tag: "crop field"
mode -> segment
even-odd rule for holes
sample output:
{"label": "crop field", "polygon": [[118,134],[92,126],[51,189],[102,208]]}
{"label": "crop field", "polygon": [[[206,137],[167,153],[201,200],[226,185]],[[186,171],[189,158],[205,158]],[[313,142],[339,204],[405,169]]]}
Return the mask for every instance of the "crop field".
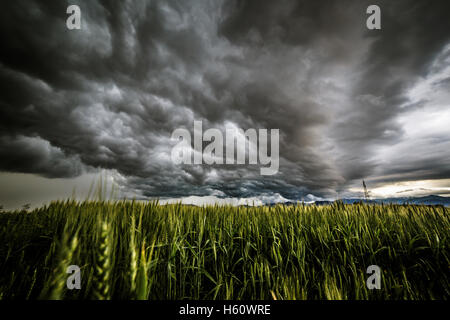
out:
{"label": "crop field", "polygon": [[[79,201],[69,200],[52,203],[39,209],[0,213],[0,299],[7,299],[278,299],[379,299],[383,300],[412,299],[448,299],[450,295],[449,251],[450,209],[440,206],[378,205],[346,205],[340,202],[325,206],[305,205],[253,207],[162,205],[155,202],[113,201]],[[366,287],[367,269],[372,264],[381,268],[381,288],[370,290]],[[81,271],[81,289],[68,290],[66,284],[69,265],[78,265]]]}

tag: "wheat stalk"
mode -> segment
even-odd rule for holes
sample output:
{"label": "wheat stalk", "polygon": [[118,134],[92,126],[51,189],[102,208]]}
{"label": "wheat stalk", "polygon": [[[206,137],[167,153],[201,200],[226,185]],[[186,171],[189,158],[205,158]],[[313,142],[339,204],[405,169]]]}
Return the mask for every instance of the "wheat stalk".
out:
{"label": "wheat stalk", "polygon": [[130,234],[130,278],[131,290],[132,294],[134,294],[136,289],[136,279],[138,267],[138,259],[136,250],[135,237],[135,217],[133,213]]}
{"label": "wheat stalk", "polygon": [[95,264],[94,273],[94,291],[93,293],[94,299],[101,300],[106,300],[110,298],[110,279],[111,257],[111,236],[109,226],[106,222],[101,223],[101,228],[99,240],[100,243],[97,252],[97,259]]}
{"label": "wheat stalk", "polygon": [[42,299],[55,300],[59,300],[63,299],[66,286],[66,271],[68,266],[71,265],[72,258],[78,244],[78,239],[76,234],[72,239],[69,245],[67,245],[68,240],[66,235],[59,247],[59,262],[53,273],[52,279],[49,286],[44,289],[40,297]]}

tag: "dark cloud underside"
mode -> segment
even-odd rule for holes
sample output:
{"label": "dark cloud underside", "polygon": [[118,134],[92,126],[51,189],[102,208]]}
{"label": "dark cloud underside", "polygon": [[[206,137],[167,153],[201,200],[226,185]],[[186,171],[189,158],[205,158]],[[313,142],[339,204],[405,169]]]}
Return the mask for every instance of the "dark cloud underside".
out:
{"label": "dark cloud underside", "polygon": [[[417,144],[417,148],[395,156],[395,163],[382,162],[376,154],[380,147],[401,144],[406,134],[397,121],[404,113],[421,106],[413,105],[407,93],[417,82],[436,71],[431,67],[450,41],[449,1],[376,1],[382,10],[382,30],[367,31],[365,10],[372,1],[70,1],[80,5],[82,13],[82,31],[68,31],[65,26],[67,1],[19,1],[3,2],[0,14],[0,171],[33,173],[48,177],[74,177],[97,168],[115,169],[124,177],[123,186],[147,196],[174,197],[190,195],[208,195],[218,191],[225,196],[252,196],[264,193],[279,193],[287,198],[301,198],[309,193],[320,196],[334,196],[362,178],[390,175],[393,181],[421,179],[450,178],[450,152],[442,149],[449,136],[441,137],[441,144]],[[242,128],[280,128],[280,170],[276,176],[259,176],[259,166],[175,166],[170,160],[172,130],[182,127],[192,129],[194,120],[203,120],[205,128],[223,128],[230,123]],[[446,91],[450,83],[447,78],[435,85]]]}

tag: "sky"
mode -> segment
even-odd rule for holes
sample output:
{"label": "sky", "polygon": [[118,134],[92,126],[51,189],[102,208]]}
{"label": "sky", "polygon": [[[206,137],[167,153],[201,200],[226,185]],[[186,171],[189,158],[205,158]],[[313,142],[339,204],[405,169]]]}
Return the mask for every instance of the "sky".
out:
{"label": "sky", "polygon": [[[30,203],[35,205],[77,194],[82,197],[101,174],[116,188],[119,197],[145,199],[159,198],[169,202],[181,199],[186,203],[262,203],[274,201],[331,199],[362,196],[363,178],[374,197],[440,195],[450,197],[450,4],[447,0],[333,1],[255,1],[53,1],[18,0],[2,3],[0,16],[0,204],[9,207]],[[275,175],[263,176],[256,165],[178,165],[171,161],[171,151],[175,144],[171,136],[178,127],[193,131],[194,121],[202,121],[204,128],[279,129],[279,170]],[[68,30],[66,9],[72,3],[81,8],[81,30]],[[373,3],[381,8],[381,30],[368,30],[366,9]]]}

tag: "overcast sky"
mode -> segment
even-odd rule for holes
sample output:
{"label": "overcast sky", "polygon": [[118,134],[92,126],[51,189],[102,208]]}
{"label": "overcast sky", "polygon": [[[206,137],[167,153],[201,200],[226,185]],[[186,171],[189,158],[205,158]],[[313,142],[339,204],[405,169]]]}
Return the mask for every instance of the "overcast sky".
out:
{"label": "overcast sky", "polygon": [[[361,180],[365,179],[370,189],[380,196],[414,194],[450,194],[450,2],[446,0],[332,1],[69,1],[16,0],[2,3],[0,13],[0,203],[46,200],[66,194],[74,187],[84,188],[103,169],[117,185],[122,196],[142,198],[174,198],[206,196],[210,199],[226,198],[273,199],[313,199],[360,195]],[[204,128],[276,128],[280,130],[280,169],[275,176],[262,176],[256,165],[176,165],[169,159],[174,142],[169,138],[176,128],[193,129],[194,120],[202,120]],[[82,30],[68,30],[66,9],[69,4],[79,4],[82,15]],[[382,30],[368,30],[366,9],[372,3],[381,7]]]}

